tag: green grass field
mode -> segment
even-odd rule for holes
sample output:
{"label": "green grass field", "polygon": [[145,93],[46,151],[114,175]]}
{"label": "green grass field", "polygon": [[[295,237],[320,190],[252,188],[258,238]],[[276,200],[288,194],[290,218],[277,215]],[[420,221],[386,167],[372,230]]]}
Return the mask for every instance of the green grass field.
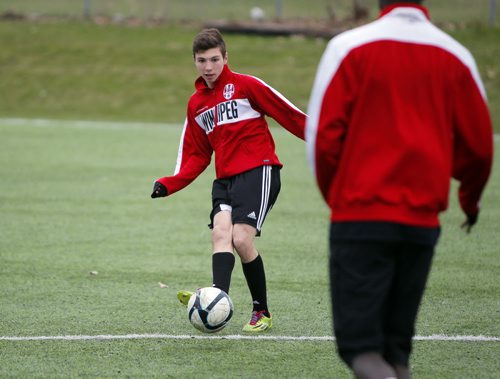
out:
{"label": "green grass field", "polygon": [[[194,19],[199,20],[228,18],[233,19],[249,19],[250,9],[255,6],[261,7],[266,13],[267,17],[274,17],[276,13],[276,2],[267,0],[255,0],[251,2],[239,0],[235,1],[227,0],[165,0],[100,0],[90,2],[90,15],[101,15],[125,17],[162,17],[168,20]],[[80,18],[84,13],[84,4],[82,0],[17,0],[14,5],[12,1],[0,0],[0,12],[9,10],[29,14],[60,15],[67,15]],[[314,0],[313,6],[299,0],[286,0],[283,4],[283,17],[325,17],[328,3],[332,5],[332,1],[326,0]],[[352,7],[352,0],[338,0],[333,4],[339,16],[348,16]],[[370,0],[363,0],[367,5]]]}
{"label": "green grass field", "polygon": [[[192,94],[195,71],[190,50],[192,39],[197,29],[193,26],[168,25],[154,28],[139,27],[131,28],[114,25],[101,26],[82,22],[33,23],[28,22],[0,22],[0,117],[19,117],[71,119],[168,122],[179,123],[184,119],[187,98]],[[301,109],[306,110],[317,65],[326,44],[324,40],[303,38],[259,37],[240,35],[226,35],[230,65],[233,70],[258,76],[283,93]],[[452,31],[454,36],[468,46],[476,58],[488,94],[492,117],[496,132],[500,131],[500,27],[491,28],[476,23]]]}
{"label": "green grass field", "polygon": [[[176,302],[175,291],[211,284],[210,234],[207,227],[213,167],[211,167],[187,189],[167,199],[149,199],[153,179],[170,173],[174,168],[180,127],[153,124],[50,122],[44,123],[1,121],[0,126],[1,143],[0,156],[0,336],[126,335],[156,333],[169,336],[202,335],[189,325],[183,308]],[[198,377],[200,372],[209,377],[349,378],[348,372],[336,356],[332,341],[278,340],[288,336],[331,336],[331,320],[328,300],[327,255],[327,214],[305,161],[304,143],[279,129],[274,131],[279,154],[284,164],[282,194],[268,219],[258,245],[267,266],[270,306],[275,318],[275,326],[268,335],[275,340],[206,340],[159,337],[146,339],[15,341],[0,339],[0,377]],[[499,337],[498,224],[500,217],[500,176],[497,168],[483,198],[484,208],[477,228],[468,236],[459,229],[462,218],[453,194],[450,209],[442,218],[443,232],[417,328],[418,336],[447,335]],[[415,378],[493,378],[499,374],[500,341],[416,341],[412,364]],[[232,321],[218,336],[238,335],[249,314],[250,300],[239,264],[234,270],[231,294],[236,308]],[[159,282],[169,286],[160,289]]]}
{"label": "green grass field", "polygon": [[[250,9],[257,6],[264,10],[267,18],[271,19],[277,16],[277,0],[254,0],[250,2],[241,0],[138,0],[91,0],[87,1],[90,6],[89,10],[91,15],[104,15],[112,17],[161,17],[167,20],[201,20],[226,18],[236,20],[249,19]],[[432,0],[425,3],[432,13],[433,20],[437,22],[468,22],[472,21],[485,22],[489,19],[489,8],[490,0]],[[313,17],[317,19],[324,19],[328,17],[329,9],[334,12],[337,19],[343,19],[352,15],[353,0],[312,0],[308,1],[298,0],[281,0],[281,17],[287,19]],[[77,17],[82,17],[84,13],[84,0],[18,0],[14,2],[10,0],[0,0],[0,12],[12,11],[30,15],[53,15]],[[357,0],[358,4],[368,9],[372,17],[378,14],[378,2],[373,0]],[[500,10],[497,6],[496,19],[500,18]]]}
{"label": "green grass field", "polygon": [[[194,70],[189,48],[196,28],[179,24],[153,28],[128,28],[114,25],[100,26],[83,22],[0,22],[0,248],[0,377],[152,377],[193,378],[201,375],[219,378],[348,378],[350,374],[337,357],[333,342],[306,338],[332,336],[327,273],[327,239],[328,213],[318,193],[306,162],[304,144],[280,129],[273,129],[280,158],[284,162],[282,194],[267,220],[258,247],[265,260],[269,286],[269,302],[276,322],[267,339],[194,339],[202,335],[189,325],[185,312],[175,298],[176,291],[211,284],[210,232],[207,228],[213,172],[212,166],[188,188],[167,199],[149,199],[153,179],[173,172],[186,101],[193,90]],[[418,336],[496,336],[494,341],[416,340],[412,365],[415,378],[496,378],[500,370],[499,275],[500,161],[497,153],[493,174],[483,200],[483,209],[478,225],[470,236],[459,229],[462,218],[452,188],[450,210],[442,216],[443,232],[417,327]],[[326,41],[301,38],[273,38],[227,35],[231,68],[263,78],[305,111],[317,63]],[[500,29],[469,22],[451,31],[454,36],[468,46],[476,57],[488,94],[496,133],[500,132]],[[236,311],[229,326],[216,336],[238,336],[250,313],[250,299],[240,266],[234,270],[231,292]],[[102,335],[125,336],[135,333],[143,338],[36,340],[17,341],[1,337]],[[35,3],[28,0],[16,2],[19,7]],[[65,120],[104,120],[109,122],[81,122]],[[457,7],[456,14],[465,15],[464,7]],[[158,334],[157,338],[145,338],[144,334]],[[294,7],[308,3],[293,0]],[[0,0],[0,12],[7,2]],[[301,340],[279,338],[307,337]]]}

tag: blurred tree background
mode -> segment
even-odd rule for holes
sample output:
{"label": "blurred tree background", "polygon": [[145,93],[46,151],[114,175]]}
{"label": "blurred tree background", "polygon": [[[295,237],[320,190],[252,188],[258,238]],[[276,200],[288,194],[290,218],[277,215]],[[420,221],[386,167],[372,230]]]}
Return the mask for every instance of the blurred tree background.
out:
{"label": "blurred tree background", "polygon": [[[229,47],[230,65],[234,70],[258,76],[283,93],[301,109],[306,110],[310,90],[319,59],[330,36],[341,31],[374,19],[378,16],[377,0],[256,0],[252,1],[234,0],[20,0],[12,1],[0,0],[0,118],[40,118],[136,121],[180,123],[184,120],[186,101],[193,91],[194,69],[190,50],[193,35],[205,25],[244,25],[237,33],[224,32]],[[497,0],[430,0],[424,2],[429,8],[433,22],[463,43],[475,56],[488,93],[495,130],[500,131],[500,35]],[[272,30],[274,36],[266,36],[258,30]],[[300,33],[287,33],[295,27]]]}

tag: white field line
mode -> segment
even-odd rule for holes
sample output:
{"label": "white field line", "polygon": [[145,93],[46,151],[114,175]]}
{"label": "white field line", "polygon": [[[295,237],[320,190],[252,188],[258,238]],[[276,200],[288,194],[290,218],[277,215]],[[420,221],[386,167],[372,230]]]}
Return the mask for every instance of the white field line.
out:
{"label": "white field line", "polygon": [[82,129],[110,129],[123,130],[152,128],[154,129],[175,127],[180,128],[182,124],[168,123],[134,122],[95,121],[73,120],[32,119],[15,118],[0,118],[0,125],[7,126],[41,127],[39,128],[52,127],[64,127]]}
{"label": "white field line", "polygon": [[[118,130],[123,129],[141,129],[150,128],[154,129],[169,128],[173,127],[178,128],[182,127],[182,123],[164,123],[142,122],[121,122],[105,121],[67,120],[45,119],[6,118],[0,118],[0,125],[7,126],[44,127],[66,127],[73,128],[106,129],[114,129]],[[494,138],[495,142],[500,142],[500,134],[494,134]],[[283,128],[273,128],[273,133],[277,131],[283,131]]]}
{"label": "white field line", "polygon": [[[128,334],[124,335],[71,335],[49,336],[0,336],[0,341],[52,341],[56,340],[71,341],[75,340],[79,341],[84,340],[123,340],[146,339],[188,340],[249,340],[290,341],[303,341],[307,342],[322,341],[334,341],[335,337],[329,336],[257,336],[235,335],[179,335],[157,334]],[[473,342],[500,342],[500,337],[496,337],[479,335],[478,336],[464,335],[449,336],[445,335],[431,335],[427,336],[415,336],[413,340],[420,341],[444,341]]]}
{"label": "white field line", "polygon": [[[76,335],[54,336],[0,336],[0,341],[24,341],[47,340],[92,340],[147,339],[195,340],[200,339],[227,340],[256,340],[289,341],[333,341],[335,337],[329,336],[254,336],[232,335],[217,336],[209,335],[177,335],[155,334],[128,334],[126,335]],[[100,129],[132,129],[181,127],[182,124],[168,123],[128,122],[65,120],[39,119],[9,118],[0,118],[0,125],[8,126],[49,127],[89,128]],[[431,335],[429,336],[415,336],[413,340],[446,341],[477,341],[481,342],[496,341],[500,341],[500,337],[478,336],[459,336]],[[500,134],[495,134],[494,138],[496,142],[500,142]]]}

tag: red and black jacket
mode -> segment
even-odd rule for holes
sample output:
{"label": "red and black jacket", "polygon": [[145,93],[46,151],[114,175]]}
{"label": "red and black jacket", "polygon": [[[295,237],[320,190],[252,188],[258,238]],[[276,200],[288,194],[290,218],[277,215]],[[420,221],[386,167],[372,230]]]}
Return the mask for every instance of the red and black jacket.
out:
{"label": "red and black jacket", "polygon": [[474,60],[469,51],[429,21],[427,10],[420,5],[397,4],[383,9],[379,20],[344,33],[331,40],[320,62],[309,105],[306,138],[310,163],[314,170],[319,188],[330,208],[332,222],[360,221],[364,222],[383,221],[423,227],[435,227],[439,225],[438,214],[447,208],[451,176],[460,182],[459,195],[460,205],[466,214],[478,213],[479,201],[491,170],[493,150],[493,136],[485,91]]}
{"label": "red and black jacket", "polygon": [[226,65],[213,88],[209,88],[201,77],[195,81],[196,91],[189,100],[186,119],[180,143],[176,168],[173,175],[156,180],[166,186],[169,196],[185,187],[201,174],[209,164],[213,151],[215,155],[216,178],[227,178],[263,165],[282,165],[275,152],[275,144],[265,118],[269,116],[299,138],[304,139],[306,115],[277,91],[256,77],[232,72]]}

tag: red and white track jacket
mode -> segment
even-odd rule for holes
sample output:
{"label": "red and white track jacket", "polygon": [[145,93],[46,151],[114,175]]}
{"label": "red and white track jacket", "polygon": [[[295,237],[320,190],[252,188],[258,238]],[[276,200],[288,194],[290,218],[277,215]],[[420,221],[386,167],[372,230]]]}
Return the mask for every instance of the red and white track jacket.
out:
{"label": "red and white track jacket", "polygon": [[177,165],[173,176],[166,177],[156,180],[166,187],[170,195],[184,188],[203,172],[210,163],[212,152],[215,152],[216,178],[226,178],[263,165],[282,165],[275,152],[275,144],[264,116],[269,116],[299,138],[304,139],[306,115],[277,91],[256,77],[232,72],[226,64],[213,89],[209,88],[201,77],[195,81],[196,91],[189,100],[186,118],[178,152]]}
{"label": "red and white track jacket", "polygon": [[326,49],[319,65],[309,104],[306,137],[309,161],[315,173],[320,190],[331,210],[332,222],[355,221],[385,221],[425,227],[439,226],[438,214],[447,208],[451,176],[460,181],[459,194],[460,205],[466,214],[475,214],[478,210],[478,203],[490,173],[493,153],[493,137],[485,91],[474,60],[469,51],[430,22],[426,7],[406,4],[393,5],[383,9],[379,18],[371,23],[344,33],[332,39]]}

